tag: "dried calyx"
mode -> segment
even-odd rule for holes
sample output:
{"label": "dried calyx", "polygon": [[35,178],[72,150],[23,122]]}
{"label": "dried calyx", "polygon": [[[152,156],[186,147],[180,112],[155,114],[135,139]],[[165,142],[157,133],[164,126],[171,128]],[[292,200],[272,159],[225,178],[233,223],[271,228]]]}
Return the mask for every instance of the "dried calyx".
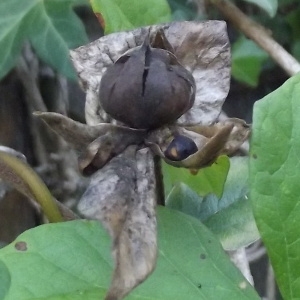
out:
{"label": "dried calyx", "polygon": [[138,145],[138,147],[150,147],[154,153],[164,159],[167,163],[177,167],[194,168],[202,168],[212,163],[221,154],[233,154],[247,138],[250,131],[249,127],[242,120],[232,119],[209,126],[198,125],[192,126],[176,125],[177,119],[194,105],[196,85],[192,75],[178,61],[171,46],[162,30],[158,30],[151,44],[148,34],[142,45],[132,48],[119,57],[115,63],[107,69],[102,78],[99,93],[99,99],[104,110],[117,120],[123,122],[125,126],[103,123],[92,126],[78,123],[58,114],[50,113],[40,113],[39,116],[77,149],[81,152],[79,159],[79,169],[85,175],[90,175],[102,168],[114,157],[120,154],[130,145]]}
{"label": "dried calyx", "polygon": [[103,109],[115,119],[133,128],[146,129],[154,129],[174,122],[188,110],[192,107],[195,97],[195,82],[192,74],[183,67],[178,61],[173,52],[172,48],[164,35],[163,31],[159,31],[156,35],[152,44],[148,41],[151,39],[147,37],[142,45],[129,50],[125,53],[111,66],[106,71],[101,81],[99,95],[99,99]]}

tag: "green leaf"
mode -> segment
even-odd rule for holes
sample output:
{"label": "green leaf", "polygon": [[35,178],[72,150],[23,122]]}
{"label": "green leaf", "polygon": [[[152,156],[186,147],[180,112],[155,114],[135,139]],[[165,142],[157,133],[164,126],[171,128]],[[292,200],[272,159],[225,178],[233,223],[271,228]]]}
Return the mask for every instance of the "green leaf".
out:
{"label": "green leaf", "polygon": [[197,218],[201,219],[199,217],[201,213],[201,206],[204,198],[199,196],[195,191],[185,184],[180,182],[173,187],[173,188],[168,195],[166,199],[166,203],[167,207],[180,211],[196,218]]}
{"label": "green leaf", "polygon": [[188,300],[213,299],[229,299],[233,300],[252,299],[260,299],[252,287],[246,281],[237,269],[231,263],[218,242],[204,225],[195,219],[179,212],[173,211],[164,207],[159,207],[158,212],[158,227],[159,255],[157,267],[152,276],[141,285],[133,294],[141,297],[134,298],[128,297],[128,299],[160,299],[165,300],[170,299],[175,300],[190,299]]}
{"label": "green leaf", "polygon": [[10,245],[0,250],[0,258],[5,264],[11,275],[11,281],[9,291],[4,300],[14,300],[53,299],[83,299],[85,295],[89,299],[99,299],[100,296],[104,296],[107,287],[109,283],[109,275],[112,269],[112,262],[110,256],[109,238],[98,222],[78,221],[43,225],[22,234]]}
{"label": "green leaf", "polygon": [[237,80],[245,83],[253,87],[257,86],[261,69],[263,63],[268,57],[267,53],[260,48],[251,40],[244,38],[246,37],[241,37],[233,44],[232,51],[232,76]]}
{"label": "green leaf", "polygon": [[21,1],[15,0],[5,0],[0,3],[0,54],[1,58],[0,69],[0,77],[2,77],[14,66],[19,55],[23,44],[26,40],[30,40],[35,50],[42,59],[63,74],[71,78],[75,78],[75,73],[71,62],[69,58],[69,53],[68,49],[81,45],[87,42],[87,37],[83,25],[72,9],[72,4],[77,4],[78,0],[25,0]]}
{"label": "green leaf", "polygon": [[[108,286],[113,267],[110,255],[110,239],[98,222],[81,220],[62,223],[43,225],[22,234],[10,245],[0,250],[0,259],[6,267],[0,265],[0,279],[8,275],[6,268],[11,276],[11,281],[1,282],[0,288],[9,286],[9,290],[4,300],[75,300],[84,299],[95,300],[103,299]],[[132,300],[152,299],[173,300],[184,300],[188,294],[188,300],[215,299],[230,299],[234,300],[251,299],[259,299],[257,294],[231,262],[211,233],[199,222],[195,219],[175,211],[160,207],[158,213],[159,256],[156,270],[146,281],[125,299]]]}
{"label": "green leaf", "polygon": [[244,1],[255,4],[256,5],[265,11],[270,17],[274,17],[276,14],[278,7],[278,0],[244,0]]}
{"label": "green leaf", "polygon": [[104,22],[105,35],[114,32],[129,30],[138,27],[160,23],[169,22],[171,21],[171,15],[170,8],[166,0],[149,0],[145,1],[135,0],[91,0],[91,4],[94,11]]}
{"label": "green leaf", "polygon": [[222,244],[223,248],[227,250],[235,250],[249,245],[255,241],[260,238],[253,215],[251,203],[247,198],[241,198],[229,206],[219,211],[215,214],[208,218],[204,223],[219,239]]}
{"label": "green leaf", "polygon": [[300,39],[300,35],[299,31],[300,25],[300,8],[299,8],[292,11],[286,16],[285,15],[285,19],[291,28],[294,40],[296,41]]}
{"label": "green leaf", "polygon": [[4,299],[8,292],[11,282],[11,277],[9,271],[4,263],[0,260],[0,283],[1,281],[0,288],[0,298],[1,300]]}
{"label": "green leaf", "polygon": [[295,58],[299,60],[300,60],[300,40],[296,41],[296,42],[292,44],[292,53]]}
{"label": "green leaf", "polygon": [[284,299],[300,299],[300,225],[299,185],[300,179],[300,162],[299,157],[300,137],[300,76],[299,74],[288,80],[283,86],[256,103],[254,107],[253,130],[251,144],[250,175],[251,189],[251,199],[257,224],[271,260],[280,290]]}
{"label": "green leaf", "polygon": [[250,244],[259,238],[259,234],[254,220],[251,206],[247,196],[248,192],[248,160],[244,157],[231,158],[231,165],[225,185],[223,194],[221,198],[211,194],[204,197],[200,197],[186,186],[181,184],[174,187],[174,188],[168,196],[166,200],[166,205],[171,208],[178,210],[195,217],[203,222],[213,233],[217,235],[225,250],[234,250]]}
{"label": "green leaf", "polygon": [[190,170],[183,168],[176,168],[169,165],[164,162],[162,166],[164,182],[165,190],[165,195],[169,194],[171,190],[176,184],[181,182],[187,185],[200,195],[203,196],[213,193],[219,197],[221,197],[226,179],[229,170],[230,164],[228,156],[219,156],[215,163],[208,167],[199,170],[195,176]]}

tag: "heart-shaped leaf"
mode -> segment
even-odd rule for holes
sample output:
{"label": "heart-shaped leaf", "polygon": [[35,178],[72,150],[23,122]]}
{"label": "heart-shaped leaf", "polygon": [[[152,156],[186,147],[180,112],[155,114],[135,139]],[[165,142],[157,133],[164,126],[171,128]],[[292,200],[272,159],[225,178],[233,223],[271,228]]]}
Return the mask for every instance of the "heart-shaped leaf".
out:
{"label": "heart-shaped leaf", "polygon": [[[103,299],[108,286],[113,267],[109,251],[110,247],[110,240],[105,231],[97,221],[85,221],[81,220],[62,223],[43,225],[22,234],[10,245],[0,250],[0,278],[5,280],[1,281],[0,292],[6,296],[2,300],[60,300]],[[159,255],[157,268],[151,277],[125,299],[132,300],[152,299],[177,300],[185,299],[188,294],[190,300],[212,299],[253,300],[260,299],[255,291],[231,262],[211,233],[197,220],[178,212],[164,208],[158,208]]]}
{"label": "heart-shaped leaf", "polygon": [[295,299],[300,298],[300,238],[300,216],[299,193],[300,169],[299,159],[300,139],[300,107],[299,103],[300,93],[300,75],[298,74],[289,80],[281,87],[256,103],[254,108],[253,131],[251,142],[250,174],[251,184],[251,199],[257,224],[271,260],[279,287],[284,299]]}

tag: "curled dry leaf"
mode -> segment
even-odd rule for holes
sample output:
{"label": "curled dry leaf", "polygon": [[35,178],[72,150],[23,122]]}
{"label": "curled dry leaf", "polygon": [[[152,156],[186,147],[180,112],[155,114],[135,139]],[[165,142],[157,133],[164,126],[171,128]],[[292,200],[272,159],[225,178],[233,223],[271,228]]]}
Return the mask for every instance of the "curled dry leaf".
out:
{"label": "curled dry leaf", "polygon": [[230,48],[226,28],[226,23],[222,21],[208,21],[206,22],[177,22],[140,28],[127,32],[114,33],[103,37],[85,46],[83,46],[71,52],[71,56],[75,67],[77,71],[83,87],[87,93],[86,104],[86,122],[90,125],[95,125],[102,122],[108,122],[112,120],[101,108],[98,95],[101,79],[107,67],[111,66],[122,55],[131,48],[141,45],[149,34],[154,37],[157,31],[162,29],[179,62],[192,73],[196,83],[196,96],[194,106],[177,121],[184,125],[191,125],[202,124],[209,125],[215,122],[220,113],[222,105],[228,93],[230,80]]}
{"label": "curled dry leaf", "polygon": [[121,299],[148,276],[153,271],[156,261],[157,250],[155,206],[156,202],[154,168],[152,154],[148,149],[144,149],[137,151],[135,147],[131,146],[122,154],[116,157],[100,171],[93,175],[90,185],[81,199],[78,206],[79,211],[86,217],[100,220],[109,231],[113,239],[113,253],[115,260],[115,268],[110,288],[105,299],[108,300],[114,300]]}

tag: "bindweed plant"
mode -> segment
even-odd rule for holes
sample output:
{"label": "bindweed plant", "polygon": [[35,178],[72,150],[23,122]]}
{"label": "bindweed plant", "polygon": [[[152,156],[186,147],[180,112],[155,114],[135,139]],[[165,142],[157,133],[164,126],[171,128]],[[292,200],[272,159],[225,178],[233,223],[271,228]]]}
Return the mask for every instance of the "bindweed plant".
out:
{"label": "bindweed plant", "polygon": [[[299,298],[298,219],[298,198],[297,194],[298,170],[298,100],[300,92],[299,75],[292,78],[281,87],[257,103],[254,110],[250,156],[232,157],[244,141],[249,138],[250,126],[240,119],[220,119],[221,108],[229,90],[230,72],[230,50],[225,23],[221,21],[167,23],[132,29],[146,24],[130,22],[130,15],[121,2],[113,1],[108,5],[96,0],[91,2],[94,10],[108,35],[70,52],[73,63],[86,94],[85,125],[58,113],[40,112],[34,113],[77,150],[79,168],[83,175],[90,176],[90,183],[78,204],[78,212],[85,220],[81,219],[54,198],[33,170],[9,149],[0,149],[0,177],[29,198],[39,203],[47,219],[54,223],[42,225],[20,235],[14,242],[0,250],[0,299],[10,300],[49,299],[176,299],[260,299],[255,290],[231,262],[224,250],[236,250],[252,243],[261,236],[267,248],[284,299]],[[120,12],[121,27],[114,29],[115,21],[109,17],[111,7]],[[168,5],[160,0],[161,21],[169,21]],[[160,183],[158,158],[163,162],[162,169],[164,181]],[[165,206],[157,206],[157,202],[162,203],[165,195]],[[148,1],[147,10],[156,1]],[[41,9],[40,5],[32,3],[35,9]],[[132,31],[110,33],[128,29]]]}

